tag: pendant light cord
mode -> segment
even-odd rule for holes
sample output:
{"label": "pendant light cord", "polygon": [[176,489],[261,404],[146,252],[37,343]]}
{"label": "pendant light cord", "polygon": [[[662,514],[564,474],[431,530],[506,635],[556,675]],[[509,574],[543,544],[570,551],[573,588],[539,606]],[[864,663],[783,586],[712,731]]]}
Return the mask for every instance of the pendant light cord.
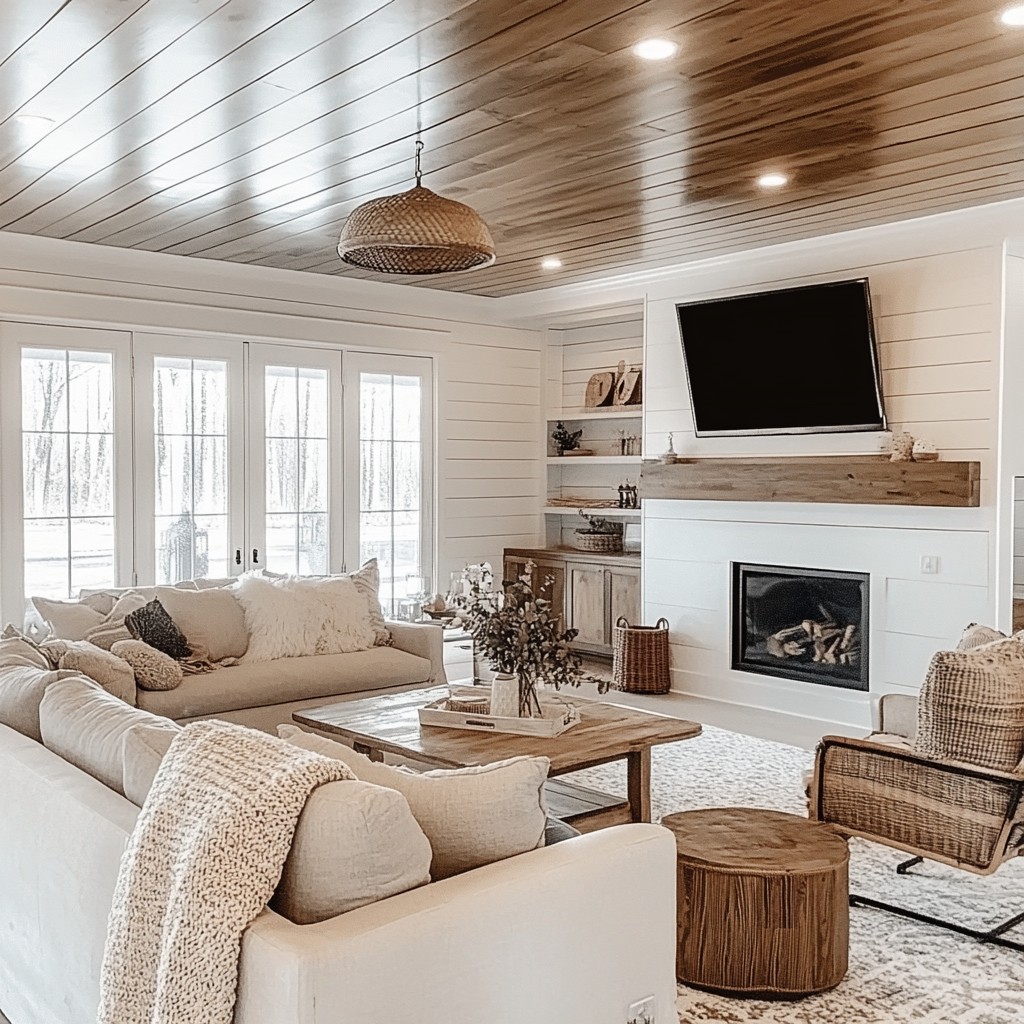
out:
{"label": "pendant light cord", "polygon": [[417,188],[421,187],[421,180],[422,176],[421,165],[421,157],[420,155],[424,145],[420,139],[417,139],[415,145],[415,182]]}

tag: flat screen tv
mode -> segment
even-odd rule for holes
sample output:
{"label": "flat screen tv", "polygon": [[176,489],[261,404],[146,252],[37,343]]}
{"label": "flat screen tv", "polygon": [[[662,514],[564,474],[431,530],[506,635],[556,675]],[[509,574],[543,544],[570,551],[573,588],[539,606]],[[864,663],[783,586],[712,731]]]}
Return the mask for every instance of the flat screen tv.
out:
{"label": "flat screen tv", "polygon": [[677,305],[677,315],[697,437],[885,430],[886,426],[867,279],[859,279],[771,291]]}

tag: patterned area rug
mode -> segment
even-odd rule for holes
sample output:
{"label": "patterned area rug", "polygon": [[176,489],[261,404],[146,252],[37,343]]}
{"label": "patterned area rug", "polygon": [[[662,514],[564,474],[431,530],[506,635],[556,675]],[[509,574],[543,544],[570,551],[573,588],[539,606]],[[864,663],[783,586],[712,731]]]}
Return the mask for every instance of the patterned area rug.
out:
{"label": "patterned area rug", "polygon": [[[972,940],[867,908],[851,908],[850,966],[846,979],[835,990],[795,1001],[770,1001],[728,998],[680,986],[678,1005],[680,1024],[698,1022],[796,1024],[1009,1024],[1024,1021],[1024,954],[981,945]],[[814,762],[809,751],[707,727],[701,738],[653,749],[652,801],[655,820],[674,811],[713,806],[758,806],[805,814],[800,775]],[[987,879],[926,862],[907,876],[895,876],[894,868],[906,855],[856,839],[851,844],[851,890],[977,927],[992,926],[1024,908],[1024,858],[1012,862]],[[574,780],[613,792],[625,792],[624,766],[617,763],[574,774]],[[1024,924],[1009,935],[1024,941]]]}

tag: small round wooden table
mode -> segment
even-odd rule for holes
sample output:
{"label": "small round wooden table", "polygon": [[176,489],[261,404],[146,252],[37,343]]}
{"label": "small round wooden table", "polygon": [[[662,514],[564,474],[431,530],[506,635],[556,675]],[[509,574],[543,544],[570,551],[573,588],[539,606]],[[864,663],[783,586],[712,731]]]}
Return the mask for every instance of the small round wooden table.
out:
{"label": "small round wooden table", "polygon": [[678,868],[677,977],[684,983],[733,995],[796,997],[833,988],[843,979],[848,965],[848,845],[830,826],[785,813],[755,808],[712,808],[671,814],[661,821],[676,837]]}

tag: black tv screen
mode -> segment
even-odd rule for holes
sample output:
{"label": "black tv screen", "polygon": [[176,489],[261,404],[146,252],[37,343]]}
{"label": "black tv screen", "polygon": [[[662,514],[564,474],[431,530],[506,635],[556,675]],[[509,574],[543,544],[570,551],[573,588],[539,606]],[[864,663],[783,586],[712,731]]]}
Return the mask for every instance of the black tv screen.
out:
{"label": "black tv screen", "polygon": [[874,331],[867,280],[850,280],[677,305],[678,320],[696,433],[699,437],[713,436],[884,430],[885,425]]}

